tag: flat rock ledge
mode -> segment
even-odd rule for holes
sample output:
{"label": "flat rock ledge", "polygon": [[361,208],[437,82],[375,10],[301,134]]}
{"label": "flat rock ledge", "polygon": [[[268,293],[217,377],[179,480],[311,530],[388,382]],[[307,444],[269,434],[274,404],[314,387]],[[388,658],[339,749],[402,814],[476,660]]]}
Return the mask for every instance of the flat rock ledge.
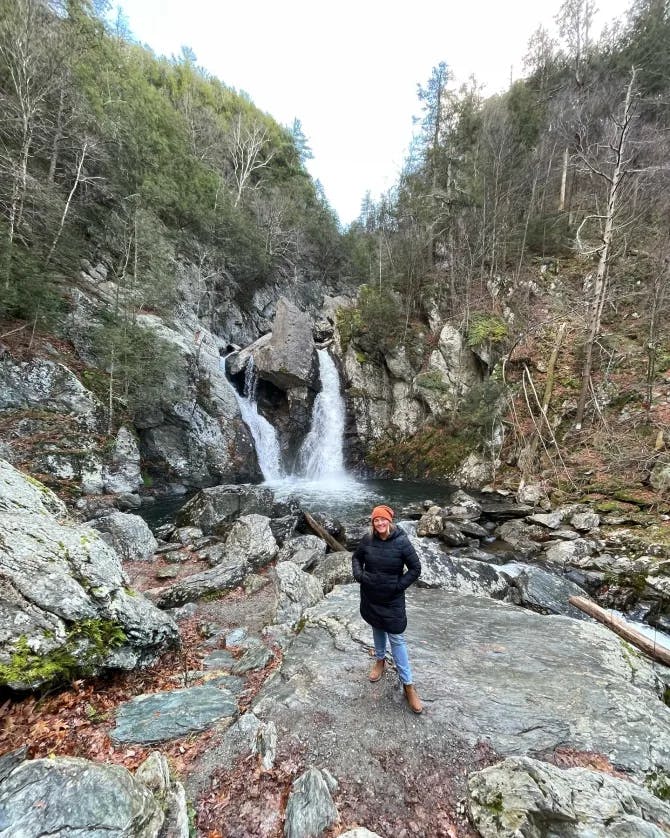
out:
{"label": "flat rock ledge", "polygon": [[501,763],[471,775],[468,781],[468,804],[471,820],[483,838],[516,838],[520,836],[562,836],[566,838],[625,838],[663,838],[670,834],[670,805],[634,783],[596,771],[584,768],[563,769],[529,758],[508,758]]}
{"label": "flat rock ledge", "polygon": [[115,728],[110,732],[110,738],[116,742],[143,743],[157,743],[182,737],[190,733],[203,731],[220,722],[234,720],[238,714],[238,706],[234,695],[228,689],[207,685],[179,689],[168,692],[141,695],[121,705],[117,712]]}

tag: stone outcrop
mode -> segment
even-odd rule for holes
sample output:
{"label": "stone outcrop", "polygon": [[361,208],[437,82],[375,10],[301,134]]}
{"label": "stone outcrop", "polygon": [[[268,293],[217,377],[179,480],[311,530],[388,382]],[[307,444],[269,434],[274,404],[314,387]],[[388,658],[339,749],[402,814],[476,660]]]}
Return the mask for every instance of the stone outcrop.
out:
{"label": "stone outcrop", "polygon": [[[358,585],[342,585],[304,612],[301,630],[285,653],[280,677],[269,683],[252,708],[260,719],[275,721],[280,742],[285,736],[305,749],[305,760],[327,765],[332,774],[377,790],[391,809],[403,799],[402,782],[394,760],[384,768],[379,761],[379,742],[391,742],[404,759],[403,772],[419,772],[427,751],[436,761],[449,760],[455,735],[474,746],[483,738],[500,756],[550,754],[559,747],[604,754],[620,769],[641,778],[665,771],[670,759],[670,718],[662,699],[663,688],[652,665],[600,625],[559,616],[544,616],[487,598],[412,587],[407,594],[409,623],[406,634],[417,686],[428,710],[419,721],[409,716],[390,670],[377,687],[367,681],[371,632],[358,615]],[[329,723],[313,724],[316,712]]]}
{"label": "stone outcrop", "polygon": [[468,804],[472,820],[482,838],[516,838],[521,835],[558,835],[572,837],[607,838],[611,836],[662,838],[670,833],[670,805],[657,798],[646,789],[629,781],[585,768],[561,769],[552,765],[525,757],[506,759],[501,763],[471,775],[468,781]]}
{"label": "stone outcrop", "polygon": [[99,533],[87,526],[77,525],[67,518],[63,505],[49,490],[18,472],[5,461],[0,461],[0,642],[0,682],[16,689],[33,689],[45,683],[104,668],[131,668],[150,661],[161,651],[177,641],[177,627],[170,618],[158,610],[143,596],[130,590],[117,553],[103,541]]}
{"label": "stone outcrop", "polygon": [[242,422],[233,390],[226,378],[221,359],[225,346],[190,314],[169,325],[155,315],[140,315],[137,323],[168,343],[179,353],[182,363],[166,371],[166,388],[182,395],[174,400],[166,399],[150,410],[139,410],[133,418],[140,440],[140,450],[149,472],[170,485],[200,488],[235,479],[253,479],[260,476],[250,435]]}
{"label": "stone outcrop", "polygon": [[155,752],[132,774],[123,767],[68,757],[28,760],[10,754],[0,758],[0,837],[48,835],[85,835],[91,838],[133,836],[137,838],[157,838],[168,835],[172,838],[188,838],[189,832],[185,793],[182,784],[171,778],[166,758]]}

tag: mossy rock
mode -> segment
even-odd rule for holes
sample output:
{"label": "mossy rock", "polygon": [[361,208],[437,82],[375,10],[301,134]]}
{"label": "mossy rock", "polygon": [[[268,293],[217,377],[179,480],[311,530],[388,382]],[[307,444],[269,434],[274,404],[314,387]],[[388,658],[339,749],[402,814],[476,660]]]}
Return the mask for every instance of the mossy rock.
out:
{"label": "mossy rock", "polygon": [[[68,631],[63,643],[51,651],[41,654],[31,649],[27,638],[24,634],[16,642],[9,663],[0,664],[0,684],[6,685],[13,689],[33,689],[40,686],[49,686],[65,683],[80,675],[90,675],[99,667],[111,650],[125,644],[126,636],[120,626],[111,621],[100,619],[87,619],[74,624]],[[53,639],[52,633],[45,634],[44,639]]]}

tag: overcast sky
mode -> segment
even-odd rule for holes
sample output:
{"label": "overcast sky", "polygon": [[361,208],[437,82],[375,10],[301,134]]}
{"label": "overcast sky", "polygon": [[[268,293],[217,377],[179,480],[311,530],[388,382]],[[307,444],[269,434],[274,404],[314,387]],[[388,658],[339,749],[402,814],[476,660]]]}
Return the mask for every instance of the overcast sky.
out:
{"label": "overcast sky", "polygon": [[[178,55],[184,45],[194,50],[198,63],[226,84],[248,94],[254,103],[287,127],[298,117],[315,158],[308,165],[313,176],[321,181],[329,201],[345,225],[358,216],[362,199],[367,189],[376,197],[395,183],[413,133],[413,117],[420,114],[417,85],[426,83],[434,66],[444,60],[461,82],[473,73],[489,94],[506,88],[511,77],[519,78],[529,38],[541,22],[550,29],[561,0],[462,0],[458,3],[432,0],[341,0],[334,4],[308,0],[120,0],[135,38],[161,55]],[[599,13],[597,23],[607,22],[627,9],[629,0],[600,0],[607,14]]]}

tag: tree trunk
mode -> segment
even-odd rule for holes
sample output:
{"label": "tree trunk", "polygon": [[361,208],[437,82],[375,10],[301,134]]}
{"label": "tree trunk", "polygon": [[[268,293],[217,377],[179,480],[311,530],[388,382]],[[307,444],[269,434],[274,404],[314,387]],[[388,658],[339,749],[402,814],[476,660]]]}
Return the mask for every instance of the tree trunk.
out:
{"label": "tree trunk", "polygon": [[591,601],[579,596],[570,596],[568,602],[582,611],[605,625],[617,634],[643,651],[652,658],[670,667],[670,650],[656,643],[628,625],[622,620],[614,616]]}
{"label": "tree trunk", "polygon": [[587,397],[589,391],[595,341],[600,328],[601,317],[606,296],[610,252],[614,229],[614,220],[617,209],[621,183],[626,174],[624,155],[633,117],[632,96],[636,72],[633,68],[625,99],[623,119],[619,126],[618,136],[612,147],[616,154],[612,176],[607,176],[590,165],[589,168],[607,179],[610,184],[603,236],[595,282],[593,288],[589,314],[588,333],[585,348],[585,358],[582,373],[581,387],[574,429],[581,430]]}

